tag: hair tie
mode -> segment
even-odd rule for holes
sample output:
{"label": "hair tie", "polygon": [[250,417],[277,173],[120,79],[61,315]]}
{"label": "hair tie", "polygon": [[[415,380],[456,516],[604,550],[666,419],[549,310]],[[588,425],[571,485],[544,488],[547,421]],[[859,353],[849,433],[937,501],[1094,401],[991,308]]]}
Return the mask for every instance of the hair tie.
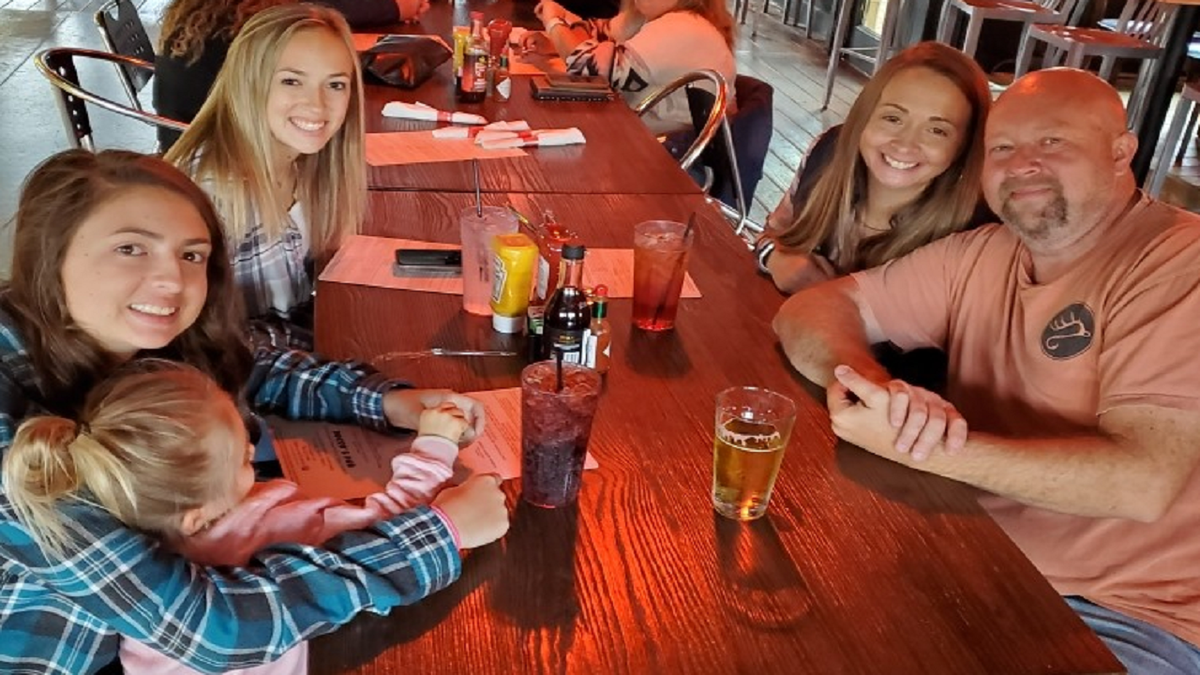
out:
{"label": "hair tie", "polygon": [[76,423],[76,433],[77,437],[84,436],[90,436],[91,432],[90,427],[86,422],[81,421]]}

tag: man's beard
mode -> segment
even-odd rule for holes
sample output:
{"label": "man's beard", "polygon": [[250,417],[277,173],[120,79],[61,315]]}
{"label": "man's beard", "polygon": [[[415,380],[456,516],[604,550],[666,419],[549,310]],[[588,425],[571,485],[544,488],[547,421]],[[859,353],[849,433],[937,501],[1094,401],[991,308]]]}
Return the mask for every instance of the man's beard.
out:
{"label": "man's beard", "polygon": [[[1053,180],[1043,180],[1024,184],[1020,181],[1009,179],[1000,185],[1001,194],[1006,195],[1001,207],[1000,214],[1005,223],[1012,227],[1023,237],[1033,240],[1044,240],[1050,237],[1052,233],[1066,225],[1068,212],[1068,205],[1060,182]],[[1047,187],[1053,191],[1055,197],[1037,213],[1023,215],[1012,202],[1011,194],[1014,190],[1032,186]]]}

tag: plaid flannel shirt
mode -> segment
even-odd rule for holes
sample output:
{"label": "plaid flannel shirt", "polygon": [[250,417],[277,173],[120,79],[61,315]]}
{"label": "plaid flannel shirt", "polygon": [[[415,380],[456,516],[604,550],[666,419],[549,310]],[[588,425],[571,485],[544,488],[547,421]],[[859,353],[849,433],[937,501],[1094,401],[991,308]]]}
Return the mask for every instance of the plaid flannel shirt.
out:
{"label": "plaid flannel shirt", "polygon": [[[194,565],[162,548],[154,539],[129,529],[103,511],[77,502],[64,505],[63,514],[69,531],[76,535],[81,548],[63,560],[49,560],[16,518],[5,495],[0,498],[0,672],[75,675],[93,672],[116,657],[119,634],[141,641],[201,672],[218,673],[268,662],[305,639],[329,632],[364,610],[382,614],[399,605],[413,603],[450,584],[461,574],[461,560],[447,525],[428,506],[412,510],[362,531],[344,533],[320,548],[297,545],[276,546],[258,554],[247,567],[215,569]],[[258,406],[293,417],[356,421],[375,428],[383,428],[382,393],[398,385],[356,364],[324,362],[310,354],[261,350],[256,355],[256,365],[248,391]],[[40,386],[23,343],[7,315],[0,311],[0,453],[8,449],[19,421],[42,411]]]}
{"label": "plaid flannel shirt", "polygon": [[247,315],[251,317],[268,317],[289,318],[292,310],[311,301],[314,289],[309,267],[310,241],[306,235],[307,225],[301,205],[297,202],[293,204],[287,215],[285,228],[280,237],[270,237],[261,221],[255,224],[244,237],[237,241],[228,241],[235,282],[242,294]]}

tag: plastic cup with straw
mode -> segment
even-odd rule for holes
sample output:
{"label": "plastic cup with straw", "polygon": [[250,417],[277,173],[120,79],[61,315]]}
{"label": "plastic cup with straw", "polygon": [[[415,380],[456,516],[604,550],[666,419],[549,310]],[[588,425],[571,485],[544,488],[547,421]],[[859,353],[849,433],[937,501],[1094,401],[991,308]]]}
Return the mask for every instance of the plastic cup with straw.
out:
{"label": "plastic cup with straw", "polygon": [[479,160],[472,160],[475,191],[475,204],[462,210],[459,220],[463,262],[463,306],[468,313],[485,316],[492,314],[489,301],[492,293],[492,265],[490,243],[494,236],[518,231],[517,217],[509,209],[499,206],[484,206],[482,200]]}
{"label": "plastic cup with straw", "polygon": [[649,221],[636,225],[634,232],[634,272],[633,323],[639,328],[652,331],[665,331],[673,328],[683,282],[686,275],[687,260],[697,215],[692,213],[687,224],[670,221]]}
{"label": "plastic cup with straw", "polygon": [[478,159],[472,159],[473,178],[475,195],[476,215],[482,219],[483,214],[483,208],[481,194],[480,164]]}

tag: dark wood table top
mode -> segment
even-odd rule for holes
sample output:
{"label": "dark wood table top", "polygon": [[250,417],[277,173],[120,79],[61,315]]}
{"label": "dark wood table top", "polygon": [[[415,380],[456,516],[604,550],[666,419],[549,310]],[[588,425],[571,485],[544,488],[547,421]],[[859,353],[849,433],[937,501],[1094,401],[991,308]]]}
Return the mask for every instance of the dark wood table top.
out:
{"label": "dark wood table top", "polygon": [[[586,145],[551,148],[527,148],[527,156],[481,161],[481,189],[490,192],[522,192],[664,194],[700,194],[699,186],[689,178],[622,99],[608,102],[536,101],[530,96],[530,76],[515,76],[509,101],[490,98],[479,104],[460,104],[455,101],[452,61],[440,65],[430,79],[414,91],[370,83],[365,88],[367,132],[428,130],[439,126],[434,123],[384,118],[381,113],[384,104],[392,100],[419,101],[444,110],[459,110],[480,114],[490,121],[525,120],[535,129],[578,127],[587,139]],[[470,162],[447,162],[368,167],[368,182],[372,189],[474,191]],[[419,24],[393,27],[392,32],[438,34],[449,40],[455,15],[465,22],[467,8],[481,8],[489,18],[518,16],[514,23],[528,25],[532,5],[509,2],[469,2],[452,5],[437,0]]]}
{"label": "dark wood table top", "polygon": [[[528,213],[549,207],[592,246],[630,247],[632,224],[651,217],[685,218],[694,209],[701,213],[690,269],[704,298],[681,301],[676,331],[656,336],[630,327],[630,300],[610,301],[614,354],[589,446],[601,467],[586,473],[578,506],[554,511],[527,507],[518,498],[519,481],[509,481],[513,528],[502,541],[467,553],[462,580],[417,605],[394,610],[389,617],[366,616],[312,644],[311,673],[785,673],[940,674],[1117,673],[1123,669],[980,507],[971,488],[910,470],[835,441],[819,394],[789,367],[769,327],[781,299],[718,214],[698,196],[487,194],[488,203],[512,202]],[[317,293],[317,347],[332,356],[364,358],[431,347],[504,347],[486,320],[464,315],[457,297],[322,282]],[[723,388],[741,384],[765,385],[798,401],[798,419],[767,516],[749,525],[716,516],[710,503],[714,396]],[[368,233],[455,242],[455,216],[471,202],[462,194],[375,193]],[[515,386],[523,363],[515,358],[423,358],[383,360],[381,369],[428,386],[470,390]]]}

